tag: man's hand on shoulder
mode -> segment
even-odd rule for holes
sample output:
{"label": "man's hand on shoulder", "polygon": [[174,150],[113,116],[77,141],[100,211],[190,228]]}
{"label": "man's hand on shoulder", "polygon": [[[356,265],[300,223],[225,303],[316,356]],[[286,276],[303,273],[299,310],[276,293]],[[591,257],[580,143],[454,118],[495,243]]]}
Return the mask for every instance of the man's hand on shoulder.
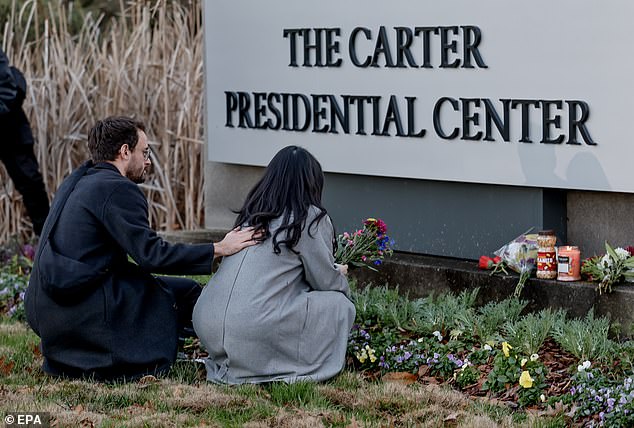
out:
{"label": "man's hand on shoulder", "polygon": [[264,235],[262,231],[257,230],[252,227],[243,228],[237,227],[225,235],[225,237],[219,242],[214,244],[214,258],[219,257],[228,256],[236,253],[247,247],[258,244],[262,239]]}

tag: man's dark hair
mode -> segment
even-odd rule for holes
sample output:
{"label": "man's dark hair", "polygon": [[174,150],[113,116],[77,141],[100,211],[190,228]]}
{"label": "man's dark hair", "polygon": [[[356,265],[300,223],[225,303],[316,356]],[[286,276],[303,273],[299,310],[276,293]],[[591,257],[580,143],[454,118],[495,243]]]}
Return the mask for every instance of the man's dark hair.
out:
{"label": "man's dark hair", "polygon": [[89,132],[88,141],[88,148],[93,162],[108,161],[114,161],[118,152],[123,144],[128,144],[130,150],[134,150],[138,140],[138,131],[145,131],[145,127],[143,123],[128,117],[120,116],[112,116],[97,122]]}
{"label": "man's dark hair", "polygon": [[292,250],[298,242],[307,219],[310,206],[314,206],[319,210],[319,214],[307,227],[310,236],[310,227],[319,222],[327,213],[321,202],[324,177],[320,163],[306,150],[297,146],[288,146],[279,151],[270,162],[263,176],[249,193],[243,206],[239,212],[235,226],[249,225],[262,229],[269,236],[269,225],[272,220],[278,217],[282,217],[281,225],[273,235],[273,245],[275,254],[281,254],[280,244],[284,244],[288,249]]}

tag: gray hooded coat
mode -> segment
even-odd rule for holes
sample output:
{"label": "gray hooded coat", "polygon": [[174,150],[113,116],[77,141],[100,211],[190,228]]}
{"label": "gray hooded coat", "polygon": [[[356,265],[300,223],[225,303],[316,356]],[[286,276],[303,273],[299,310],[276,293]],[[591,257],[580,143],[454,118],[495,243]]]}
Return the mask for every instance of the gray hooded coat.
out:
{"label": "gray hooded coat", "polygon": [[[328,215],[308,230],[308,226],[319,212],[315,207],[311,207],[295,253],[281,245],[281,254],[274,253],[271,239],[229,257],[224,258],[218,270],[203,291],[194,309],[193,320],[195,331],[210,355],[206,363],[208,381],[231,384],[277,381],[293,382],[301,380],[321,381],[335,376],[344,366],[349,331],[355,318],[355,307],[348,297],[349,289],[347,279],[334,267],[333,246],[333,227]],[[279,218],[270,223],[271,236],[280,225]]]}

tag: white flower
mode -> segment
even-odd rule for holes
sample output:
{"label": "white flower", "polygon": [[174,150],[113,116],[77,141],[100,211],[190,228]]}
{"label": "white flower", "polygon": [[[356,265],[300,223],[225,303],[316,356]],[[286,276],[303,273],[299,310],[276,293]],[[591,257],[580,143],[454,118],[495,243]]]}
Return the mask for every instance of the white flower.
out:
{"label": "white flower", "polygon": [[599,265],[602,270],[605,270],[611,267],[612,267],[613,262],[612,259],[609,254],[605,254],[601,259]]}
{"label": "white flower", "polygon": [[582,364],[578,365],[578,372],[581,372],[586,370],[590,368],[591,366],[591,362],[589,361],[584,361]]}
{"label": "white flower", "polygon": [[492,349],[492,348],[489,344],[485,344],[483,348],[485,349],[483,350],[491,351]]}
{"label": "white flower", "polygon": [[521,361],[521,367],[525,367],[523,366],[529,361],[525,358],[524,357]]}
{"label": "white flower", "polygon": [[533,354],[530,356],[530,360],[534,362],[535,361],[539,359],[539,355],[537,354]]}
{"label": "white flower", "polygon": [[630,255],[628,251],[620,247],[618,247],[614,249],[615,253],[616,253],[620,260],[624,260],[630,257]]}
{"label": "white flower", "polygon": [[436,337],[437,337],[437,338],[440,343],[443,339],[443,338],[442,334],[438,331],[434,331],[432,334]]}
{"label": "white flower", "polygon": [[546,400],[546,398],[544,394],[541,394],[540,397],[541,402],[545,402]]}
{"label": "white flower", "polygon": [[421,343],[425,340],[421,337],[422,338],[417,339],[418,342]]}

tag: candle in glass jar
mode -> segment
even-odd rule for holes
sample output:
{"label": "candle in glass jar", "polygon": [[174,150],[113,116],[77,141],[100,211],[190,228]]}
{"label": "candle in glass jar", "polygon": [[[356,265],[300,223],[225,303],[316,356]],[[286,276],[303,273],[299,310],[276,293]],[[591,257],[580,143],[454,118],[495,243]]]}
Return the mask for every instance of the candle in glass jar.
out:
{"label": "candle in glass jar", "polygon": [[581,279],[580,272],[580,249],[576,246],[562,246],[558,247],[557,262],[557,269],[558,273],[557,280],[564,281],[575,281]]}

